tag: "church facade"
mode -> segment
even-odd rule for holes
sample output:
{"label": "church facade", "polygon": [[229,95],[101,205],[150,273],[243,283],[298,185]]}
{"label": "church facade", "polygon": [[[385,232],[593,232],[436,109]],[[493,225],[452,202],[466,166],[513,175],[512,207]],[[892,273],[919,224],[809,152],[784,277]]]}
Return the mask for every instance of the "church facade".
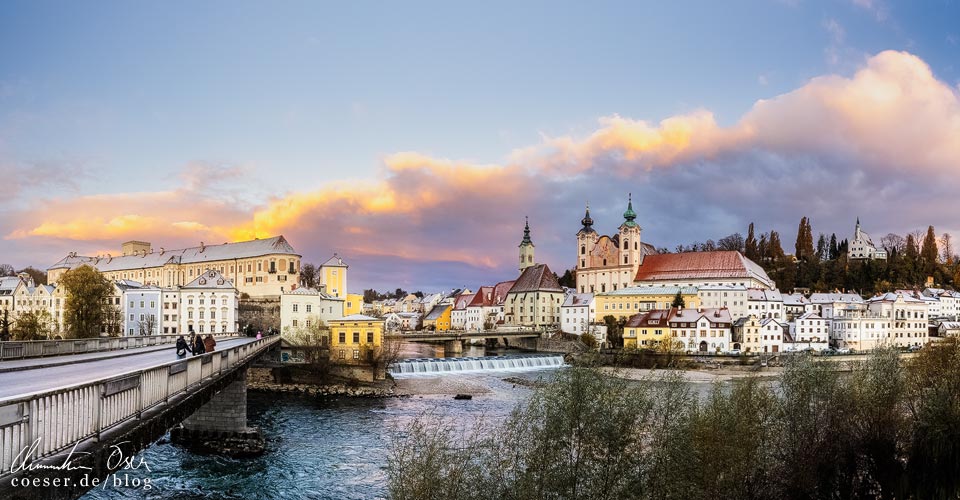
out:
{"label": "church facade", "polygon": [[590,215],[589,204],[582,222],[582,227],[577,234],[576,290],[580,293],[602,293],[614,291],[632,286],[635,276],[645,257],[657,253],[654,246],[641,242],[642,229],[635,220],[637,216],[632,207],[632,197],[629,197],[627,210],[623,214],[624,220],[619,227],[617,233],[611,236],[598,234],[592,227],[594,222]]}

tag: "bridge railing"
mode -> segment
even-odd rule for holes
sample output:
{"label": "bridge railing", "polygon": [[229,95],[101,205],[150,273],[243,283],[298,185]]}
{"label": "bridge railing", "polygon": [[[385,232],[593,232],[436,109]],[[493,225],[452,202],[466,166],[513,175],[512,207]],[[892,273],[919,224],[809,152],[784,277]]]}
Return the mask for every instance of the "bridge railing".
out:
{"label": "bridge railing", "polygon": [[[107,337],[84,339],[51,340],[31,341],[12,341],[0,342],[0,360],[8,360],[28,358],[107,351],[174,343],[181,334],[114,337]],[[218,337],[227,336],[238,336],[237,332],[214,334]]]}
{"label": "bridge railing", "polygon": [[246,344],[167,363],[152,368],[127,372],[104,380],[68,386],[26,395],[0,399],[0,478],[8,474],[19,465],[68,450],[76,443],[85,439],[99,436],[102,432],[131,419],[139,419],[143,411],[169,401],[171,397],[190,392],[202,386],[205,381],[230,371],[278,342],[280,336],[269,336]]}

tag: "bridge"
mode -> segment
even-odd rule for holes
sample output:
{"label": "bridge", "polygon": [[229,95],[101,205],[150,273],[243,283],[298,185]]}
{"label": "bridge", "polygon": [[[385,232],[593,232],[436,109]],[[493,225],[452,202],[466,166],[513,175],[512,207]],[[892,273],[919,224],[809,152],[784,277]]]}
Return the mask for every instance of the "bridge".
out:
{"label": "bridge", "polygon": [[518,331],[490,331],[468,332],[420,332],[403,334],[385,335],[386,340],[418,342],[443,342],[445,355],[454,356],[463,353],[463,341],[474,340],[503,339],[505,344],[510,340],[535,339],[541,337],[541,332],[530,330],[520,330]]}
{"label": "bridge", "polygon": [[[125,349],[121,355],[110,351],[65,354],[49,358],[0,361],[0,498],[76,498],[89,489],[93,478],[103,478],[117,470],[118,464],[109,458],[119,452],[128,459],[181,422],[185,433],[214,437],[249,436],[246,424],[246,368],[257,358],[280,341],[279,335],[259,339],[243,337],[220,339],[214,352],[178,360],[170,344]],[[23,363],[34,363],[33,367],[23,367]],[[23,487],[24,481],[37,486]]]}

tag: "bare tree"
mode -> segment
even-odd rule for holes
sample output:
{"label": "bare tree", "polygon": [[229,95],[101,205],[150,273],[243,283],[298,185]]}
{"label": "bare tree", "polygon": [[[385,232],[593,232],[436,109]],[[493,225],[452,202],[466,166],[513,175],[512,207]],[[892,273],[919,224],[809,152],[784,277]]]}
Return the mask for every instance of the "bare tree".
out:
{"label": "bare tree", "polygon": [[941,262],[951,264],[955,262],[954,255],[954,251],[952,247],[952,238],[950,234],[945,232],[940,239]]}
{"label": "bare tree", "polygon": [[323,321],[315,317],[310,321],[309,326],[302,326],[297,328],[284,338],[297,350],[303,353],[304,362],[311,365],[317,365],[328,359],[329,341],[330,330]]}
{"label": "bare tree", "polygon": [[14,267],[8,264],[0,264],[0,277],[15,276],[15,271]]}
{"label": "bare tree", "polygon": [[157,325],[156,316],[152,314],[150,315],[145,315],[143,320],[138,322],[138,327],[140,335],[152,335],[156,334]]}
{"label": "bare tree", "polygon": [[899,253],[903,251],[905,246],[905,238],[897,234],[889,233],[887,235],[881,238],[881,245],[886,251],[891,252],[895,251]]}
{"label": "bare tree", "polygon": [[744,237],[739,233],[734,233],[720,239],[717,243],[717,247],[719,250],[744,252]]}

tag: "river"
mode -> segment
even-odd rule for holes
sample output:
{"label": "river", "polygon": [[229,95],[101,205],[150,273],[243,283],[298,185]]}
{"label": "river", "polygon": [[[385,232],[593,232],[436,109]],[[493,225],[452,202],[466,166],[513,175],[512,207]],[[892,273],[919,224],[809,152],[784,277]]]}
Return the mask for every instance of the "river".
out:
{"label": "river", "polygon": [[[171,499],[231,498],[366,499],[387,497],[387,487],[384,466],[394,430],[427,411],[468,425],[478,417],[493,420],[506,415],[532,393],[530,388],[504,381],[505,377],[520,377],[531,380],[550,379],[558,370],[552,369],[456,373],[402,380],[401,385],[413,389],[414,395],[380,399],[330,399],[253,391],[248,392],[248,420],[250,425],[259,427],[267,442],[267,453],[255,459],[231,459],[214,456],[200,456],[185,451],[163,439],[139,454],[150,468],[125,472],[127,485],[116,486],[116,477],[107,478],[104,488],[91,490],[82,499],[150,498]],[[431,356],[431,347],[405,346],[404,357],[418,358]],[[479,347],[464,351],[465,356],[492,355]],[[459,392],[472,392],[473,400],[456,400],[451,396]],[[139,488],[129,486],[135,479],[141,483]],[[146,481],[151,482],[149,491],[142,485]]]}
{"label": "river", "polygon": [[[478,417],[494,418],[506,415],[530,395],[531,389],[503,381],[503,377],[521,377],[533,380],[551,377],[555,369],[443,375],[443,380],[420,380],[428,386],[439,381],[447,387],[485,388],[471,400],[454,400],[450,394],[430,394],[378,399],[321,399],[316,397],[248,391],[248,421],[251,426],[259,427],[266,440],[268,452],[255,459],[229,459],[224,457],[195,455],[169,443],[166,437],[139,454],[150,468],[124,472],[127,486],[116,486],[115,477],[107,478],[105,487],[89,491],[83,499],[156,498],[165,499],[254,498],[368,499],[385,497],[387,493],[384,467],[393,429],[428,411],[467,423]],[[430,346],[415,346],[404,348],[404,358],[431,356]],[[488,355],[481,346],[464,351],[464,356]],[[131,486],[136,479],[141,483],[139,489]],[[150,490],[143,485],[148,479]]]}

